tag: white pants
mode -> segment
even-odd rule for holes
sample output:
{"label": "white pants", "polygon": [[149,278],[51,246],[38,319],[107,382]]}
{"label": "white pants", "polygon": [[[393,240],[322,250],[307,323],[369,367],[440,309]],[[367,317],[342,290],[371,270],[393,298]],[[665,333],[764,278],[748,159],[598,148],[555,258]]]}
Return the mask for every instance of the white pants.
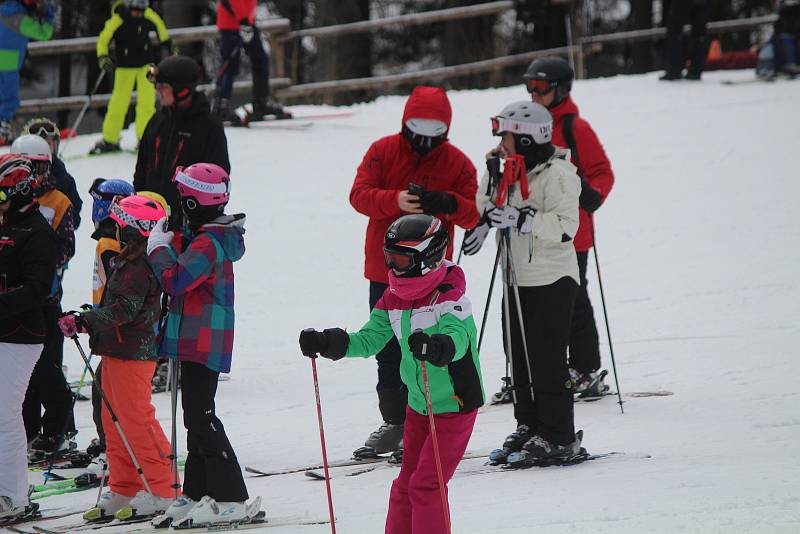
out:
{"label": "white pants", "polygon": [[22,344],[0,343],[0,496],[11,497],[15,507],[28,505],[27,440],[22,415],[22,406],[30,377],[43,348],[43,344]]}

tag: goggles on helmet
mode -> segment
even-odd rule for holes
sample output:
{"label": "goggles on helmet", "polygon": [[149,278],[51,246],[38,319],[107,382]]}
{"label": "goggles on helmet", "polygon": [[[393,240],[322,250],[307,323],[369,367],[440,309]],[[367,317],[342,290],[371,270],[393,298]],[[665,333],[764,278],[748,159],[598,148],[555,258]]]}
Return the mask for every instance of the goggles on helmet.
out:
{"label": "goggles on helmet", "polygon": [[96,178],[92,184],[89,191],[91,196],[96,200],[101,201],[112,201],[118,196],[126,196],[124,195],[120,195],[117,193],[112,193],[100,191],[99,186],[107,181],[103,178]]}
{"label": "goggles on helmet", "polygon": [[552,137],[552,121],[545,124],[541,124],[524,122],[504,117],[497,116],[491,118],[492,131],[492,135],[499,136],[506,132],[531,136],[537,144],[542,144],[550,141]]}
{"label": "goggles on helmet", "polygon": [[229,193],[229,185],[225,183],[210,183],[201,181],[191,177],[186,174],[180,169],[175,175],[173,179],[175,183],[179,184],[178,189],[181,196],[188,196],[189,192],[184,189],[187,188],[193,191],[214,195],[224,195]]}
{"label": "goggles on helmet", "polygon": [[48,122],[35,122],[28,125],[27,128],[28,133],[42,137],[54,137],[58,135],[58,129],[55,124]]}
{"label": "goggles on helmet", "polygon": [[401,273],[407,272],[414,268],[416,264],[414,257],[414,252],[400,252],[395,250],[384,248],[383,251],[385,264],[387,268],[393,269],[398,272]]}
{"label": "goggles on helmet", "polygon": [[547,94],[554,90],[558,86],[557,82],[552,82],[547,80],[539,79],[532,79],[527,81],[526,86],[528,93],[535,93],[542,96]]}
{"label": "goggles on helmet", "polygon": [[109,211],[117,218],[128,226],[134,227],[138,229],[143,233],[148,233],[156,227],[158,221],[144,220],[137,219],[126,212],[116,203],[112,203],[109,208]]}

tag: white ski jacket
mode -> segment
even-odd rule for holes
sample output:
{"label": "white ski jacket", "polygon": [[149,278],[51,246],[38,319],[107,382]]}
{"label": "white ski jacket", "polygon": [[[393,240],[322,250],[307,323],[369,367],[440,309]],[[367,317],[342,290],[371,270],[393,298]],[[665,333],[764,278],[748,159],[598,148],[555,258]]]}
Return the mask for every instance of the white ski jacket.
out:
{"label": "white ski jacket", "polygon": [[[535,211],[532,233],[523,234],[515,228],[509,229],[514,268],[518,286],[542,286],[551,284],[565,276],[570,276],[579,284],[579,275],[576,255],[572,239],[578,230],[579,222],[579,208],[578,201],[581,189],[581,184],[575,166],[569,162],[569,151],[557,147],[555,153],[548,161],[537,166],[528,172],[529,196],[527,200],[523,200],[518,184],[511,187],[508,196],[508,204],[519,209],[530,205]],[[490,201],[495,202],[497,191],[492,191],[491,197],[487,195],[489,180],[488,172],[485,172],[475,198],[479,213],[484,213]],[[501,236],[501,232],[497,230],[497,241]],[[502,276],[507,284],[506,272]]]}

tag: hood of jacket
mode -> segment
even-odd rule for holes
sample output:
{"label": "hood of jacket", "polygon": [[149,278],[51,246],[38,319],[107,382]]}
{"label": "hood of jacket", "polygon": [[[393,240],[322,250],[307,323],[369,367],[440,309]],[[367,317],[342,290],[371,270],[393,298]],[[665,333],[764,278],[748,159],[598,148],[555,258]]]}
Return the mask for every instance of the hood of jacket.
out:
{"label": "hood of jacket", "polygon": [[449,133],[452,115],[452,109],[445,90],[437,87],[421,86],[415,87],[407,101],[404,109],[401,128],[409,118],[424,119],[431,119],[438,120],[446,124]]}
{"label": "hood of jacket", "polygon": [[549,109],[549,111],[553,118],[554,123],[560,122],[564,115],[572,114],[579,115],[579,109],[569,94],[561,103]]}
{"label": "hood of jacket", "polygon": [[244,226],[245,220],[245,214],[237,214],[235,215],[223,215],[200,227],[199,232],[205,232],[213,235],[215,239],[219,242],[224,252],[227,259],[233,262],[238,261],[245,254],[245,247],[243,237],[245,230]]}

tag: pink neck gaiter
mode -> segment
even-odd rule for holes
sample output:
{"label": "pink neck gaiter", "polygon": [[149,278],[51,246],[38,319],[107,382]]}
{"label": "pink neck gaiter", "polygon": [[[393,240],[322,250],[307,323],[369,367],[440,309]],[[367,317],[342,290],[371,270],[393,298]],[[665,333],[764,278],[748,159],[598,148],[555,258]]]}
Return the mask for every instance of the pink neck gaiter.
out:
{"label": "pink neck gaiter", "polygon": [[433,289],[440,285],[446,276],[447,272],[446,266],[442,263],[437,269],[419,277],[397,277],[392,269],[389,270],[389,287],[391,292],[401,299],[408,301],[412,301],[423,297],[431,293]]}

